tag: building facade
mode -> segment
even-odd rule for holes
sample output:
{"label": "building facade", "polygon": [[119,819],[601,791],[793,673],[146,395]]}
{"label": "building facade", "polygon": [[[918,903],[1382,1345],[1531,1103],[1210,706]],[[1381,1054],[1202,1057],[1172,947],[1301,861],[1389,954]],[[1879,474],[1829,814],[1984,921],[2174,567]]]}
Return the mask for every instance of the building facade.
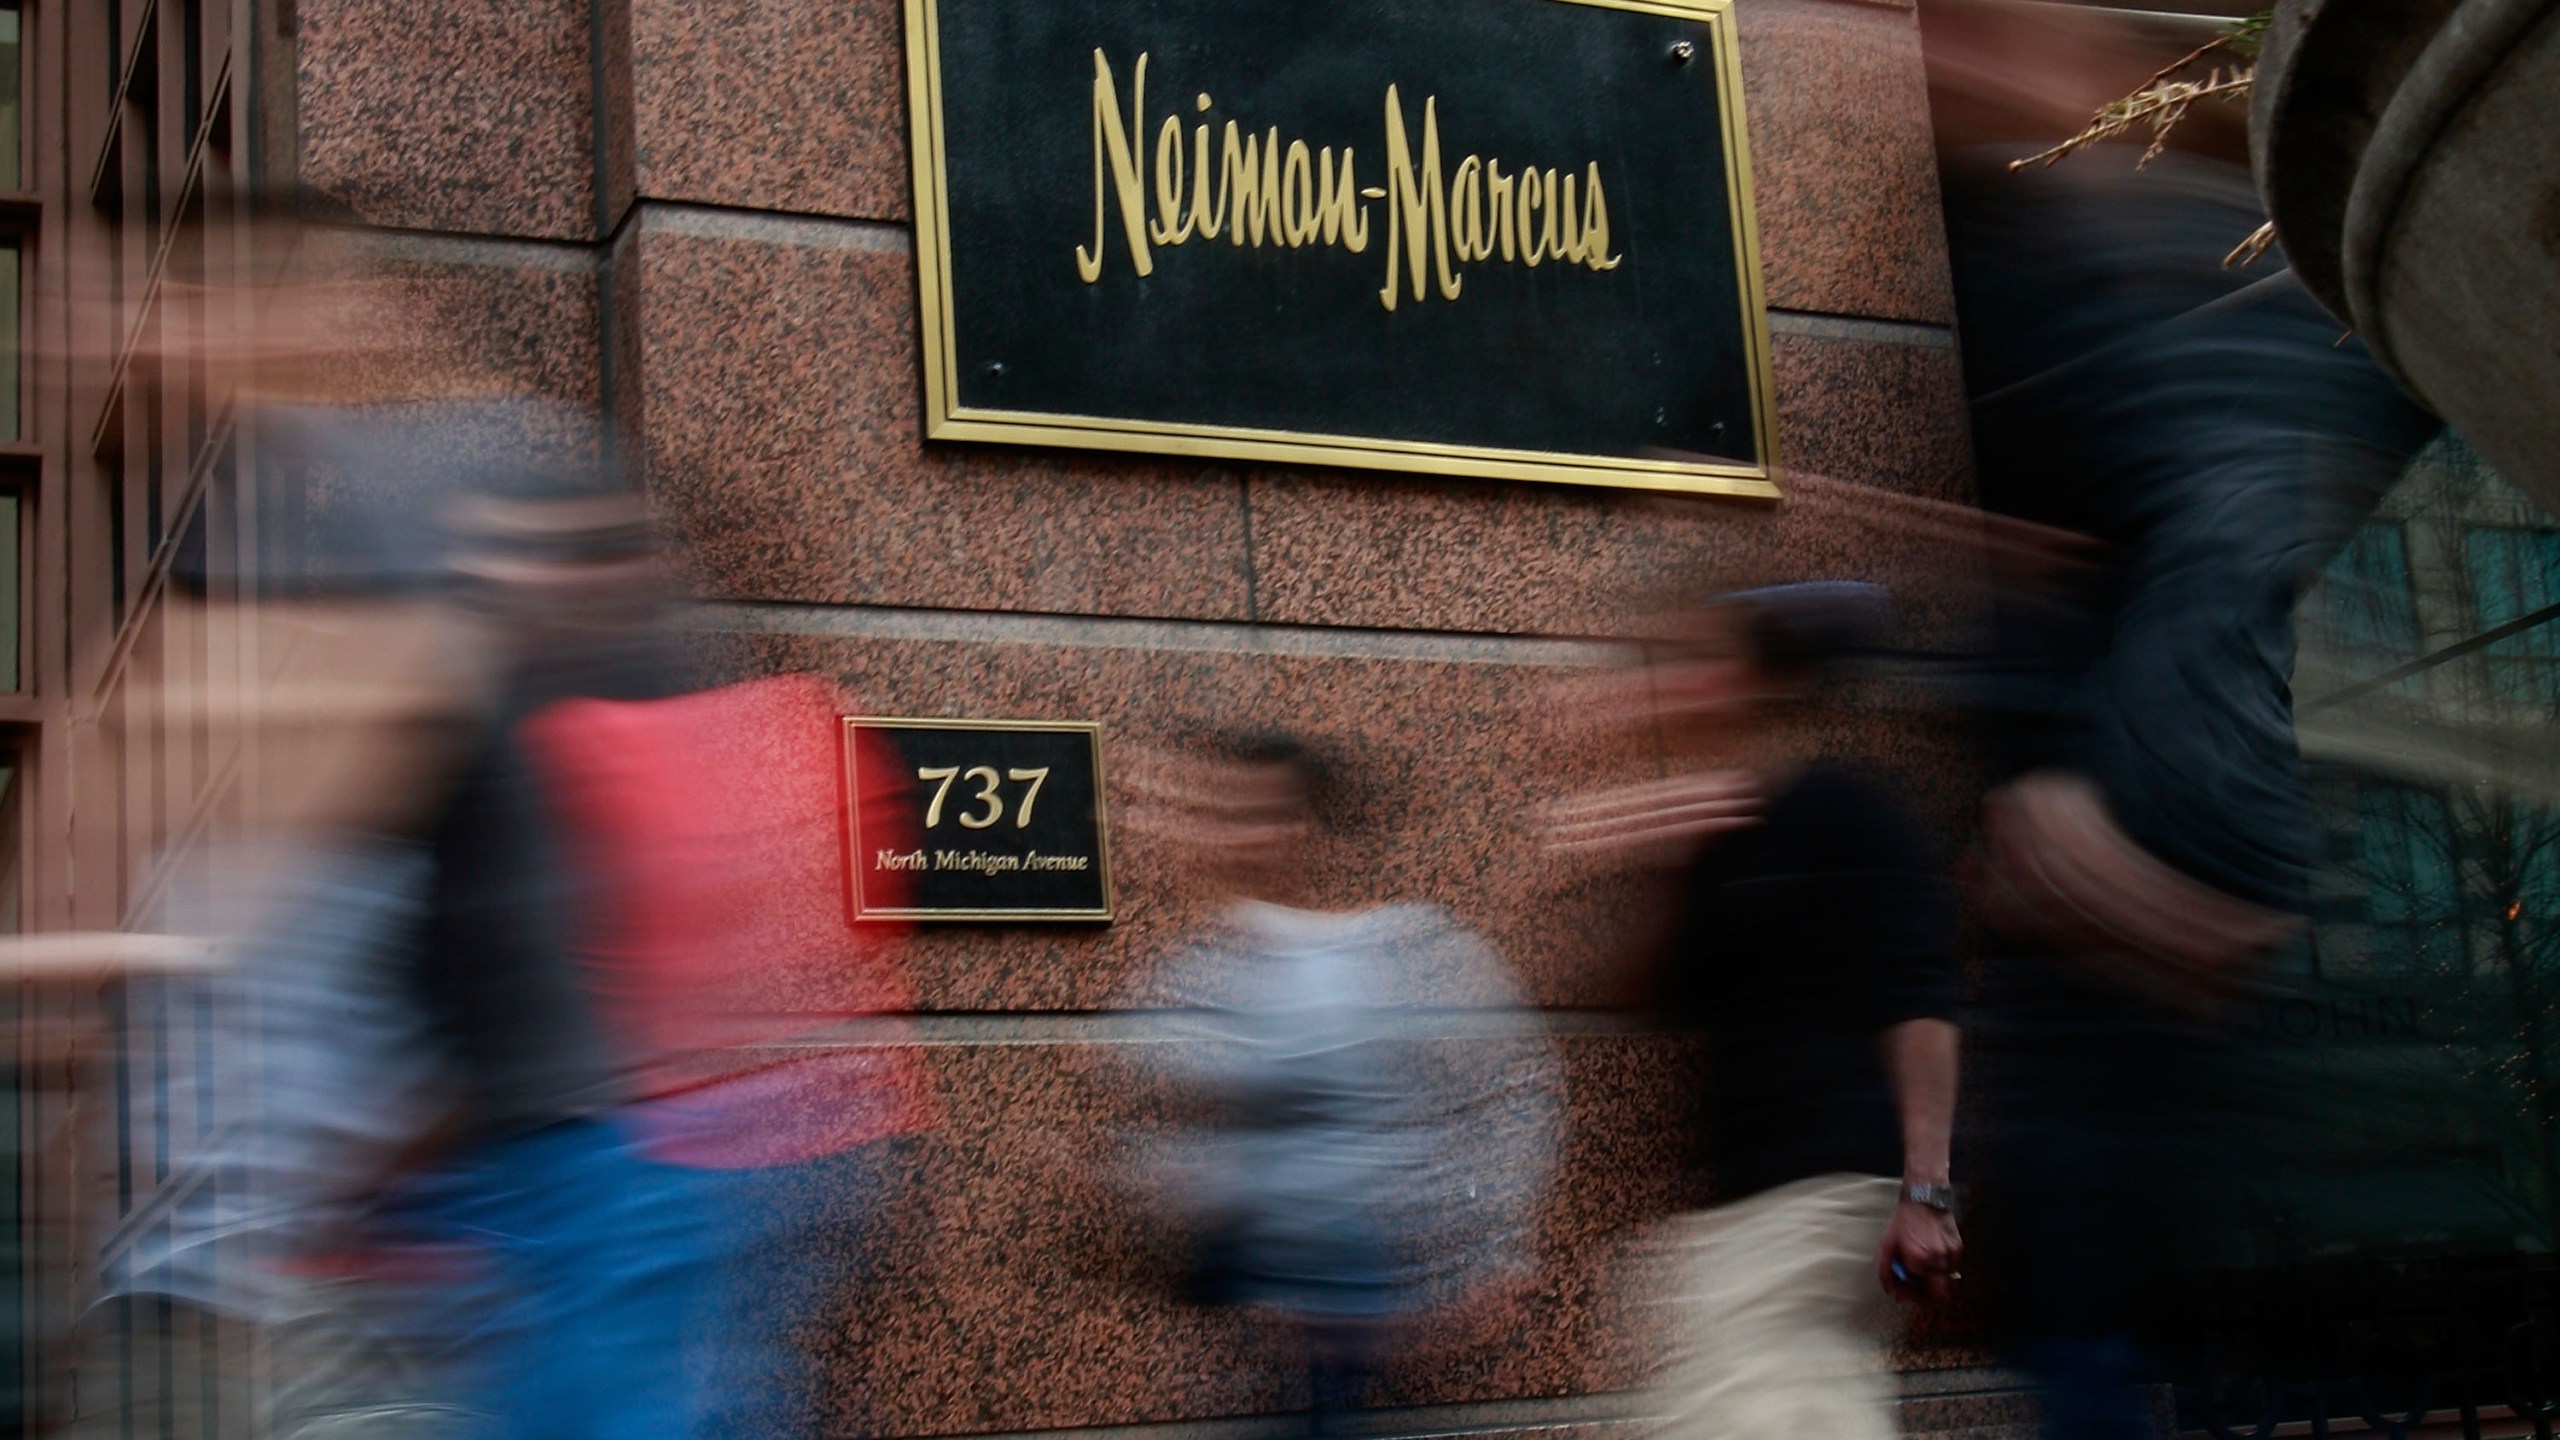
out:
{"label": "building facade", "polygon": [[[1524,818],[1564,789],[1659,762],[1596,745],[1559,714],[1558,687],[1606,658],[1628,598],[1670,576],[1765,578],[1918,565],[1886,528],[1827,519],[1817,503],[1685,499],[1501,482],[927,442],[923,435],[903,15],[894,0],[464,0],[27,0],[21,20],[22,173],[0,218],[25,238],[17,443],[9,447],[24,645],[10,696],[13,917],[30,928],[141,928],[172,857],[237,831],[257,762],[209,714],[289,667],[254,632],[169,603],[171,571],[257,573],[258,441],[209,378],[163,366],[157,327],[189,327],[249,257],[233,196],[298,183],[343,242],[415,288],[420,323],[519,390],[601,408],[696,569],[706,650],[734,672],[803,668],[838,677],[878,713],[1100,720],[1108,758],[1178,746],[1239,715],[1293,723],[1350,760],[1367,819],[1322,865],[1345,899],[1429,897],[1495,937],[1562,1038],[1574,1139],[1543,1224],[1539,1281],[1488,1331],[1392,1387],[1421,1427],[1599,1426],[1636,1379],[1615,1269],[1625,1236],[1675,1201],[1657,1042],[1598,1012],[1620,993],[1630,881],[1557,869]],[[1121,915],[1112,926],[931,927],[914,944],[917,1022],[948,1117],[923,1162],[921,1227],[839,1381],[893,1434],[1020,1433],[1096,1425],[1239,1424],[1298,1405],[1287,1370],[1119,1275],[1144,1239],[1095,1166],[1146,1022],[1125,1012],[1155,957],[1206,913],[1158,838],[1126,824],[1114,836]],[[1934,501],[1967,498],[1963,408],[1914,9],[1859,0],[1753,0],[1737,10],[1783,466]],[[238,1432],[257,1399],[247,1342],[145,1311],[93,1311],[98,1274],[204,1177],[170,1169],[188,1068],[218,1063],[148,983],[28,1000],[18,1069],[25,1270],[18,1293],[30,1424],[99,1413],[143,1389],[184,1399],[206,1434]],[[1877,725],[1863,747],[1949,798],[1948,725]],[[1115,813],[1143,798],[1106,759]]]}
{"label": "building facade", "polygon": [[[1487,933],[1517,968],[1563,1055],[1572,1136],[1540,1227],[1536,1282],[1388,1388],[1405,1429],[1606,1432],[1629,1413],[1640,1360],[1624,1267],[1630,1238],[1681,1201],[1669,1044],[1616,1014],[1643,930],[1641,880],[1562,864],[1535,842],[1537,808],[1571,790],[1660,770],[1660,747],[1601,737],[1575,685],[1615,659],[1630,605],[1668,583],[1853,575],[1898,583],[1921,641],[1960,623],[1964,588],[1924,530],[1850,494],[1965,504],[1973,491],[1918,10],[1895,0],[1740,0],[1734,9],[1765,292],[1781,499],[1704,498],[1427,475],[926,440],[904,10],[897,0],[15,0],[0,13],[0,481],[0,600],[10,646],[0,691],[0,911],[12,929],[148,929],[161,875],[246,825],[267,763],[223,718],[292,671],[245,591],[176,604],[173,575],[256,577],[265,518],[256,435],[213,375],[173,360],[261,262],[240,196],[297,186],[340,245],[406,290],[398,321],[515,391],[598,408],[693,566],[702,653],[730,675],[806,669],[839,679],[876,714],[1100,721],[1113,814],[1142,813],[1141,761],[1245,717],[1297,727],[1348,763],[1364,820],[1319,860],[1342,902],[1430,898]],[[1249,1337],[1138,1284],[1148,1235],[1106,1171],[1151,1024],[1142,999],[1150,966],[1209,913],[1165,835],[1115,827],[1113,924],[927,927],[911,947],[920,1045],[947,1119],[925,1147],[912,1235],[830,1379],[888,1436],[1021,1435],[1096,1426],[1241,1437],[1279,1432],[1299,1382]],[[150,1391],[205,1436],[250,1430],[261,1363],[249,1338],[141,1307],[98,1307],[99,1275],[208,1176],[171,1163],[200,1122],[183,1097],[222,1078],[198,1020],[144,981],[18,994],[0,1234],[17,1266],[0,1392],[31,1428],[109,1412]],[[2302,686],[2343,689],[2551,606],[2549,519],[2439,477],[2407,486],[2339,573],[2402,579],[2406,600],[2313,598],[2325,625]],[[2413,963],[2477,980],[2500,972],[2502,935],[2542,946],[2550,905],[2547,870],[2455,882],[2419,840],[2381,842],[2376,814],[2436,824],[2430,802],[2340,778],[2328,792],[2343,835],[2320,964],[2369,976]],[[2549,724],[2548,626],[2379,687],[2482,745],[2487,769]],[[1959,842],[1973,773],[1953,718],[1915,704],[1826,737],[1902,779]],[[2014,1422],[2005,1382],[1953,1334],[1921,1333],[1907,1348],[1910,1429],[1946,1432]],[[2375,762],[2361,699],[2310,729],[2314,758]],[[2536,1141],[2481,1142],[2530,1187],[2555,1128],[2543,1113]],[[2443,698],[2458,673],[2486,698]]]}

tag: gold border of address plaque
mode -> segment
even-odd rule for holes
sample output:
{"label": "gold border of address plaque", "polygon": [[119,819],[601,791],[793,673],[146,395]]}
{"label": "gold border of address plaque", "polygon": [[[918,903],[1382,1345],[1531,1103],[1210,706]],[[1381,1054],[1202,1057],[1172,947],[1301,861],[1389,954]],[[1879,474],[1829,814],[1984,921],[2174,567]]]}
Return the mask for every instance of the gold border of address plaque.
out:
{"label": "gold border of address plaque", "polygon": [[[849,835],[848,867],[854,890],[855,920],[883,919],[963,921],[1116,921],[1116,888],[1112,877],[1101,729],[1100,722],[840,715],[840,750]],[[861,789],[856,773],[852,729],[856,725],[933,729],[1083,732],[1089,739],[1094,769],[1094,817],[1103,902],[1100,908],[1075,910],[865,908],[862,890]]]}
{"label": "gold border of address plaque", "polygon": [[1689,19],[1707,26],[1718,77],[1730,212],[1733,220],[1759,464],[1585,455],[1296,432],[959,407],[952,299],[938,29],[938,0],[905,0],[912,116],[919,295],[927,438],[1118,450],[1729,496],[1776,498],[1778,469],[1768,328],[1732,0],[1539,0]]}

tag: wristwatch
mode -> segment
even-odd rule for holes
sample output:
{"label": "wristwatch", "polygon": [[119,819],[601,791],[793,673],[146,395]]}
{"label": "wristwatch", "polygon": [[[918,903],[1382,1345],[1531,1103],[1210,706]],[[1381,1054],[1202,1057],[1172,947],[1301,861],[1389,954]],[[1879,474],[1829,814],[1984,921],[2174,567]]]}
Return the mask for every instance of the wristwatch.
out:
{"label": "wristwatch", "polygon": [[1956,1189],[1948,1183],[1904,1182],[1900,1194],[1901,1200],[1951,1215],[1956,1211]]}

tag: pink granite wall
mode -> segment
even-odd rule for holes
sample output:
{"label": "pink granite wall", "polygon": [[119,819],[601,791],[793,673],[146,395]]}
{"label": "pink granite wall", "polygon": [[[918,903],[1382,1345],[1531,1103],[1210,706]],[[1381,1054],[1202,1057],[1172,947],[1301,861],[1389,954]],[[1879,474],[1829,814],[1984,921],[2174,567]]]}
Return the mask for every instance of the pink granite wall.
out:
{"label": "pink granite wall", "polygon": [[[344,207],[459,265],[578,270],[590,302],[473,309],[456,323],[602,387],[639,468],[698,567],[712,651],[742,672],[801,666],[837,676],[884,713],[1096,718],[1124,756],[1242,715],[1289,721],[1341,750],[1364,782],[1367,823],[1324,860],[1344,896],[1438,899],[1500,944],[1562,1031],[1574,1127],[1536,1286],[1392,1386],[1430,1428],[1610,1430],[1637,1373],[1616,1261],[1628,1231],[1675,1203],[1666,1041],[1626,1033],[1606,1014],[1649,893],[1639,881],[1556,864],[1529,843],[1524,814],[1567,787],[1646,773],[1661,756],[1595,742],[1561,698],[1636,590],[1667,580],[1852,574],[1906,580],[1924,626],[1956,603],[1906,528],[1840,503],[1748,503],[922,442],[900,5],[893,0],[300,0],[297,102],[305,178]],[[829,1359],[842,1415],[866,1403],[888,1434],[992,1433],[1244,1417],[1292,1405],[1288,1376],[1239,1324],[1179,1310],[1137,1284],[1147,1233],[1109,1188],[1101,1141],[1134,1105],[1128,1020],[1165,948],[1204,915],[1157,836],[1125,824],[1114,847],[1123,918],[1110,928],[938,928],[913,947],[925,1043],[950,1119],[923,1156],[924,1191],[893,1272]],[[1968,451],[1915,14],[1891,0],[1738,0],[1784,463],[1864,486],[1943,500],[1969,496]],[[1941,816],[1962,811],[1963,761],[1949,722],[1897,713],[1841,737],[1910,782]],[[1997,1406],[1939,1401],[1911,1425],[1941,1431],[1996,1421]],[[1126,812],[1140,799],[1118,771],[1108,801]]]}

